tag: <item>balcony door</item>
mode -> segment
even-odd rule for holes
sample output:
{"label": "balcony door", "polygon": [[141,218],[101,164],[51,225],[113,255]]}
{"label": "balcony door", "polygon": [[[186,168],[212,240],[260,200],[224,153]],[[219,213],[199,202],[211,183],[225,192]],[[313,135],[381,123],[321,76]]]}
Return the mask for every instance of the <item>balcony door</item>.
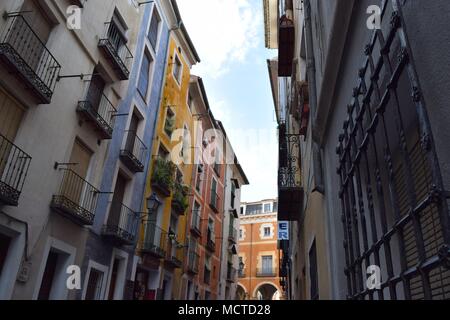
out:
{"label": "balcony door", "polygon": [[[88,172],[93,152],[87,148],[82,142],[76,139],[72,148],[71,155],[69,161],[72,164],[71,169],[73,171],[65,171],[63,179],[62,188],[63,194],[73,202],[82,206],[83,208],[83,199],[87,198],[91,199],[93,195],[85,195],[87,186],[85,182]],[[87,209],[94,209],[92,208],[86,208]]]}
{"label": "balcony door", "polygon": [[128,151],[131,153],[136,156],[139,156],[139,154],[134,154],[134,148],[136,141],[136,137],[139,124],[139,119],[136,114],[133,113],[130,123],[129,127],[128,136],[127,134],[126,149],[124,149]]}
{"label": "balcony door", "polygon": [[114,192],[109,215],[108,220],[108,226],[116,226],[120,227],[124,224],[121,223],[123,204],[127,183],[127,179],[119,172],[117,179]]}
{"label": "balcony door", "polygon": [[101,76],[98,73],[97,69],[94,69],[94,74],[91,79],[88,90],[87,95],[87,99],[90,104],[90,107],[98,113],[100,106],[103,94],[105,87],[105,82]]}
{"label": "balcony door", "polygon": [[3,181],[2,176],[7,166],[10,161],[10,156],[12,145],[3,139],[6,139],[14,143],[15,138],[24,114],[24,109],[12,98],[5,92],[0,88],[0,156],[0,181]]}
{"label": "balcony door", "polygon": [[262,259],[262,271],[264,275],[268,275],[272,273],[272,263],[273,257],[271,256],[263,256]]}
{"label": "balcony door", "polygon": [[[13,41],[10,42],[22,57],[27,57],[26,62],[34,71],[39,70],[40,64],[46,62],[41,59],[45,50],[45,45],[49,38],[52,28],[52,24],[44,11],[37,1],[33,0],[25,0],[21,10],[23,13],[24,20],[18,19],[15,22],[11,36]],[[30,29],[26,27],[25,22],[32,28]]]}

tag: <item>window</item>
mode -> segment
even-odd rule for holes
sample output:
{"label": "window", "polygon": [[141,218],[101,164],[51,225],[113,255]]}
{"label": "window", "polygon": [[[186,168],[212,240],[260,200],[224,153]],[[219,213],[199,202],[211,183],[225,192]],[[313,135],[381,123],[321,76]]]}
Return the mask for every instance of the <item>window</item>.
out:
{"label": "window", "polygon": [[276,212],[278,211],[278,202],[274,202],[273,205],[273,210],[271,211]]}
{"label": "window", "polygon": [[148,38],[155,52],[156,52],[156,48],[158,40],[159,28],[161,20],[157,12],[156,7],[155,7],[153,11],[152,19],[151,19],[149,31],[148,36]]}
{"label": "window", "polygon": [[204,275],[204,279],[203,279],[205,284],[209,284],[210,283],[211,273],[211,258],[210,256],[206,256],[205,258]]}
{"label": "window", "polygon": [[272,265],[273,257],[271,256],[262,256],[262,272],[267,275],[272,273]]}
{"label": "window", "polygon": [[316,245],[315,241],[314,241],[309,253],[309,259],[310,277],[310,281],[311,285],[310,290],[310,296],[311,300],[318,300],[319,298],[318,284],[317,263],[317,258]]}
{"label": "window", "polygon": [[271,207],[270,209],[271,205],[269,204],[264,204],[264,212],[266,213],[271,212]]}
{"label": "window", "polygon": [[164,126],[164,130],[169,137],[171,137],[175,129],[175,114],[169,106],[167,109],[165,124]]}
{"label": "window", "polygon": [[264,227],[264,237],[270,237],[271,235],[271,228],[269,227]]}
{"label": "window", "polygon": [[11,238],[8,237],[2,234],[0,234],[0,276],[2,275],[2,271],[5,264],[9,249],[11,242]]}
{"label": "window", "polygon": [[236,208],[235,207],[236,190],[235,182],[231,181],[231,200],[230,198],[231,203],[230,204],[232,209]]}
{"label": "window", "polygon": [[262,212],[262,204],[254,204],[250,205],[247,205],[246,210],[246,215],[250,215],[261,214]]}
{"label": "window", "polygon": [[200,204],[196,201],[194,203],[192,218],[192,223],[191,225],[198,230],[200,230],[201,209],[201,208]]}
{"label": "window", "polygon": [[180,60],[178,56],[176,54],[175,56],[175,60],[173,64],[173,75],[176,80],[179,83],[177,84],[181,84],[181,79],[182,65]]}
{"label": "window", "polygon": [[149,87],[150,71],[151,65],[153,61],[152,60],[148,53],[143,54],[143,58],[140,72],[138,86],[138,91],[143,99],[147,100],[148,91]]}
{"label": "window", "polygon": [[244,232],[243,228],[240,228],[239,231],[239,236],[240,240],[243,240],[244,236]]}
{"label": "window", "polygon": [[101,292],[104,273],[100,271],[93,268],[90,271],[89,278],[86,291],[85,300],[100,300],[101,298]]}
{"label": "window", "polygon": [[188,94],[187,103],[190,111],[192,111],[193,98],[192,97],[191,93],[189,92]]}
{"label": "window", "polygon": [[217,181],[214,179],[212,179],[211,192],[210,205],[217,209],[218,209],[218,203],[217,186]]}
{"label": "window", "polygon": [[244,209],[243,205],[240,209],[240,214],[243,215],[244,215]]}
{"label": "window", "polygon": [[197,167],[196,187],[196,190],[199,192],[201,192],[201,188],[203,175],[203,164],[199,164]]}

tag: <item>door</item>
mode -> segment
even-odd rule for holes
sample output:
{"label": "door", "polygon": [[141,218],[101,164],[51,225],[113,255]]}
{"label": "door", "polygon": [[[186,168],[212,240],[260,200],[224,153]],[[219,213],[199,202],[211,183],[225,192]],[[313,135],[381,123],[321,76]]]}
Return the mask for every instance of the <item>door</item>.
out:
{"label": "door", "polygon": [[88,90],[87,95],[87,100],[89,103],[92,110],[98,113],[102,99],[103,94],[105,87],[105,82],[101,76],[98,73],[97,69],[94,69],[94,74],[91,79]]}
{"label": "door", "polygon": [[136,136],[138,128],[139,122],[139,121],[138,117],[134,114],[133,114],[131,119],[127,138],[126,145],[126,150],[132,154],[136,156],[139,156],[138,152],[136,152],[135,148]]}
{"label": "door", "polygon": [[41,283],[41,284],[38,296],[38,300],[49,300],[51,292],[51,290],[53,286],[53,281],[55,276],[58,260],[58,254],[50,250],[47,260],[45,269]]}
{"label": "door", "polygon": [[47,63],[46,58],[44,55],[46,50],[45,45],[47,42],[51,33],[52,25],[48,17],[40,5],[34,0],[25,0],[21,10],[23,12],[23,18],[32,29],[27,28],[23,20],[17,19],[11,34],[13,46],[26,61],[28,65],[37,73],[42,72],[41,64]]}
{"label": "door", "polygon": [[263,256],[262,259],[262,270],[263,274],[268,275],[270,275],[272,272],[272,256]]}
{"label": "door", "polygon": [[124,230],[125,226],[121,226],[121,220],[123,220],[121,216],[124,196],[126,188],[127,181],[123,175],[119,173],[118,175],[111,205],[110,213],[108,219],[108,226],[115,226],[120,227]]}
{"label": "door", "polygon": [[[82,204],[85,195],[86,189],[86,179],[89,167],[91,161],[92,153],[82,142],[76,139],[74,143],[69,161],[72,165],[70,170],[65,170],[63,179],[62,188],[62,194],[66,197],[72,201],[77,204]],[[85,209],[91,209],[90,207]],[[87,198],[89,198],[87,194]]]}
{"label": "door", "polygon": [[120,261],[119,259],[115,259],[113,265],[110,283],[108,298],[108,300],[114,300],[114,299],[116,288],[118,273],[118,272]]}
{"label": "door", "polygon": [[7,179],[3,179],[3,175],[5,168],[9,167],[8,162],[11,162],[10,156],[11,152],[12,146],[9,142],[14,142],[15,138],[24,114],[24,110],[20,104],[18,103],[4,91],[0,88],[0,181],[6,182],[4,181]]}

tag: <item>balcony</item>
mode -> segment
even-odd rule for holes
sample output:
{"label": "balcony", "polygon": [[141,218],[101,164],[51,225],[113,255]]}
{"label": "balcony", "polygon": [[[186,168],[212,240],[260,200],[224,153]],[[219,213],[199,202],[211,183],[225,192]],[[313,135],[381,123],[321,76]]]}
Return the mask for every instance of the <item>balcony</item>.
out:
{"label": "balcony", "polygon": [[112,137],[115,120],[115,115],[117,114],[117,110],[111,102],[100,89],[97,89],[93,83],[89,82],[87,92],[85,95],[84,99],[78,102],[77,113],[86,121],[92,123],[99,135],[103,139],[111,139]]}
{"label": "balcony", "polygon": [[188,264],[187,268],[188,272],[195,274],[198,274],[199,272],[199,262],[200,256],[197,252],[193,250],[189,250],[188,257]]}
{"label": "balcony", "polygon": [[206,249],[210,250],[211,252],[215,252],[216,247],[215,242],[215,233],[212,231],[208,229],[207,239],[206,244]]}
{"label": "balcony", "polygon": [[174,187],[174,191],[171,205],[174,212],[180,215],[185,215],[186,210],[189,206],[189,187],[181,184],[179,183],[175,183]]}
{"label": "balcony", "polygon": [[211,191],[210,206],[212,210],[216,213],[219,213],[219,197],[216,191],[212,190]]}
{"label": "balcony", "polygon": [[176,268],[181,268],[183,264],[183,246],[175,240],[171,240],[169,237],[168,244],[168,248],[166,254],[165,260],[165,264],[169,267]]}
{"label": "balcony", "polygon": [[121,203],[112,202],[110,205],[110,209],[107,224],[103,226],[102,234],[104,238],[110,241],[115,245],[131,245],[135,243],[139,219],[139,215],[125,205]]}
{"label": "balcony", "polygon": [[278,181],[278,195],[279,199],[278,214],[278,221],[298,221],[303,208],[303,190],[301,182],[300,158],[300,135],[286,133],[286,128],[285,124],[281,124],[279,130],[279,158]]}
{"label": "balcony", "polygon": [[294,22],[290,19],[284,15],[280,18],[279,33],[279,46],[278,75],[281,77],[288,77],[292,75],[295,43],[295,29]]}
{"label": "balcony", "polygon": [[174,178],[176,167],[171,161],[162,158],[158,158],[155,160],[151,182],[153,188],[157,190],[162,196],[169,197],[171,194],[174,184]]}
{"label": "balcony", "polygon": [[277,277],[277,272],[275,268],[257,268],[256,272],[256,276],[259,277]]}
{"label": "balcony", "polygon": [[127,135],[125,147],[120,151],[120,157],[122,161],[131,171],[136,173],[139,172],[143,172],[145,167],[144,162],[145,164],[145,159],[148,149],[142,141],[137,135],[135,131],[126,131]]}
{"label": "balcony", "polygon": [[233,228],[235,227],[230,227],[229,229],[228,240],[232,243],[236,244],[237,242],[237,229]]}
{"label": "balcony", "polygon": [[204,270],[204,274],[203,279],[204,284],[209,285],[211,281],[211,272],[210,268],[205,266]]}
{"label": "balcony", "polygon": [[149,221],[145,225],[145,233],[144,240],[141,252],[144,254],[148,254],[156,258],[161,258],[165,257],[167,248],[168,236],[167,232],[162,229],[154,222]]}
{"label": "balcony", "polygon": [[190,227],[191,232],[198,236],[199,238],[201,235],[201,210],[199,209],[197,209],[192,211],[192,215],[191,228]]}
{"label": "balcony", "polygon": [[34,31],[22,15],[7,15],[8,24],[0,39],[0,60],[11,73],[16,75],[33,94],[36,98],[38,103],[43,104],[49,104],[52,98],[56,83],[58,77],[61,69],[60,65]]}
{"label": "balcony", "polygon": [[133,56],[130,51],[126,44],[126,42],[121,32],[115,23],[112,21],[105,24],[105,30],[103,34],[100,38],[98,46],[103,52],[107,59],[110,61],[120,80],[128,80],[130,75],[130,70],[133,58]]}
{"label": "balcony", "polygon": [[21,194],[31,161],[31,157],[15,145],[0,133],[0,203],[12,206],[18,206],[19,199]]}
{"label": "balcony", "polygon": [[51,208],[56,212],[64,216],[75,223],[81,225],[91,225],[93,224],[99,191],[74,171],[70,169],[61,169],[63,175],[59,191],[52,199]]}
{"label": "balcony", "polygon": [[234,268],[233,268],[231,264],[228,264],[227,271],[227,276],[226,281],[229,282],[235,282],[236,280],[236,276],[237,270]]}

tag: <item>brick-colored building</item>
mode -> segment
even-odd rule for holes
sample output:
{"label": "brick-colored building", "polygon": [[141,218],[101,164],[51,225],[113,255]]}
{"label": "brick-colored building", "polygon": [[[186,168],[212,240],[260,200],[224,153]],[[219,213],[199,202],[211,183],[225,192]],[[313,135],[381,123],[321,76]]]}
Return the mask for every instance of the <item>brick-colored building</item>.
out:
{"label": "brick-colored building", "polygon": [[276,300],[281,299],[282,295],[278,273],[279,269],[279,252],[277,246],[277,227],[278,223],[277,216],[277,200],[271,199],[250,203],[243,203],[241,206],[239,235],[239,281],[236,295],[238,299]]}

